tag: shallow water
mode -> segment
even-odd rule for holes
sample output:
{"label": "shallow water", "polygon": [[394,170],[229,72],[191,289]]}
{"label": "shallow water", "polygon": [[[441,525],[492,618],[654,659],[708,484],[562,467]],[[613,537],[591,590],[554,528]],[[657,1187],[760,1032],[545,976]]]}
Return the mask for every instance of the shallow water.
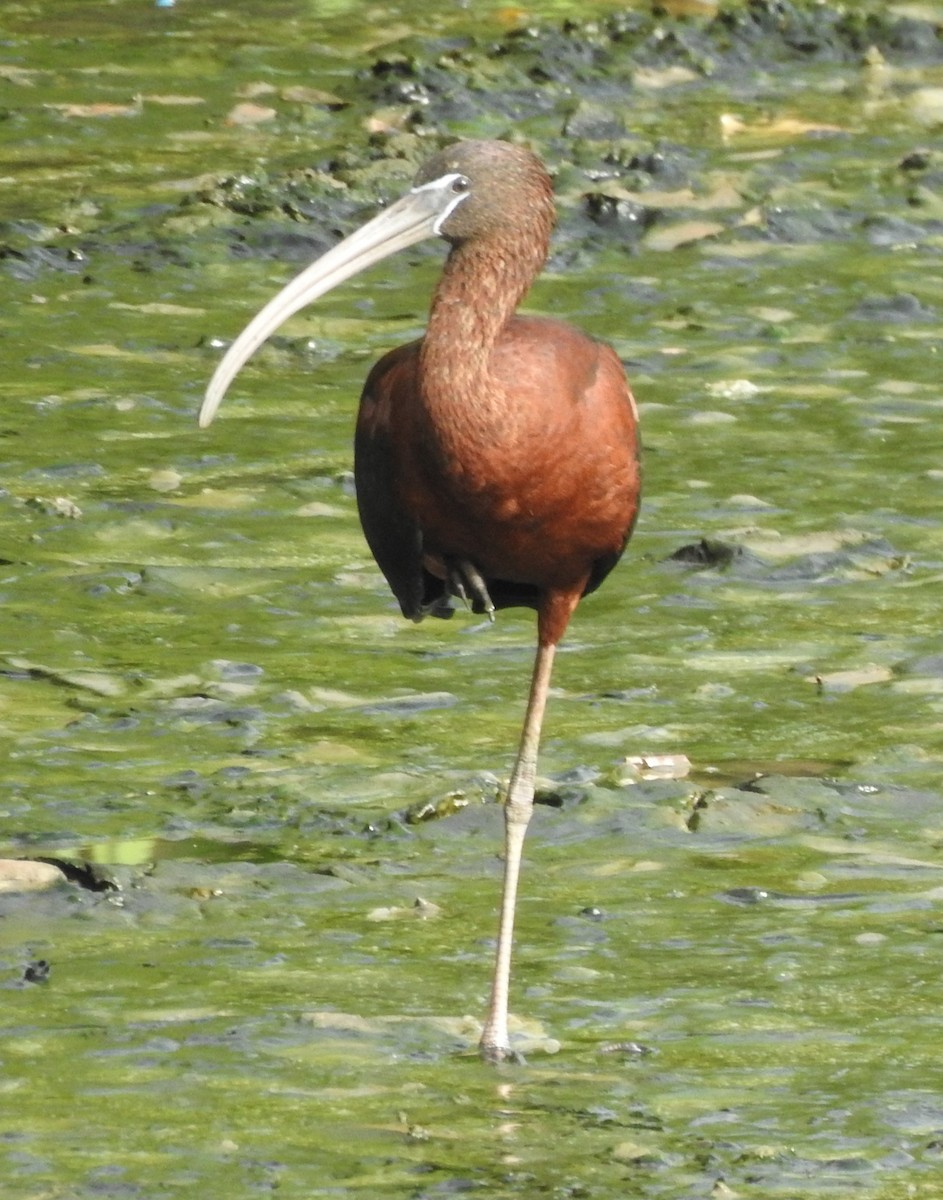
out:
{"label": "shallow water", "polygon": [[[541,764],[548,781],[528,844],[513,1004],[530,1065],[490,1071],[473,1054],[487,986],[499,878],[500,788],[515,746],[533,643],[531,615],[405,624],[361,540],[349,478],[354,401],[370,361],[419,329],[442,252],[424,247],[340,291],[294,323],[240,378],[214,427],[198,434],[194,413],[220,347],[290,273],[402,183],[354,187],[329,231],[266,206],[263,183],[340,153],[367,154],[366,120],[394,121],[382,102],[358,103],[354,75],[408,34],[464,34],[480,12],[295,4],[155,7],[116,3],[10,5],[0,77],[4,307],[0,608],[1,853],[91,862],[120,888],[95,892],[76,884],[0,899],[4,1035],[0,1048],[0,1152],[5,1196],[191,1195],[578,1196],[935,1196],[943,1142],[939,1054],[943,659],[939,346],[943,187],[933,95],[943,68],[906,56],[870,65],[822,58],[686,78],[666,73],[628,86],[622,155],[639,139],[666,159],[661,183],[598,169],[614,142],[595,107],[615,77],[586,75],[577,96],[552,79],[513,123],[504,110],[500,56],[474,57],[523,18],[498,8],[469,54],[495,90],[467,94],[448,131],[529,136],[556,169],[562,221],[551,263],[528,302],[610,339],[628,364],[644,419],[646,507],[624,564],[579,611],[558,663]],[[636,782],[622,761],[633,755],[687,755],[692,777]],[[670,560],[705,537],[737,549],[725,569]],[[233,213],[212,186],[237,171],[262,212]],[[346,108],[298,98],[297,87],[336,93]],[[48,982],[23,982],[27,962],[50,962]],[[431,96],[429,129],[451,100]]]}

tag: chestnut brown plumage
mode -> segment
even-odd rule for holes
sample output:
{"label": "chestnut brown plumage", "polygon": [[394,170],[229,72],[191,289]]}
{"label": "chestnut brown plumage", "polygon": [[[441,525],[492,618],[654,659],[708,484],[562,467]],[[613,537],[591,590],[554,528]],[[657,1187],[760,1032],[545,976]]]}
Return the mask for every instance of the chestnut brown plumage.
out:
{"label": "chestnut brown plumage", "polygon": [[246,360],[288,317],[353,274],[394,252],[435,233],[451,247],[434,295],[425,337],[385,354],[369,373],[360,401],[355,440],[357,501],[365,536],[406,617],[449,616],[456,596],[483,614],[511,606],[529,606],[537,612],[537,651],[520,745],[506,797],[504,884],[491,998],[480,1044],[482,1056],[495,1062],[512,1055],[507,1022],[514,914],[523,843],[533,807],[538,748],[554,653],[581,598],[598,586],[622,555],[636,518],[640,490],[635,407],[621,363],[612,349],[561,321],[516,315],[516,309],[545,260],[555,216],[551,180],[539,159],[522,147],[499,141],[462,141],[444,149],[422,167],[409,193],[302,272],[255,317],[229,349],[213,376],[200,415],[201,427],[210,423],[229,384]]}

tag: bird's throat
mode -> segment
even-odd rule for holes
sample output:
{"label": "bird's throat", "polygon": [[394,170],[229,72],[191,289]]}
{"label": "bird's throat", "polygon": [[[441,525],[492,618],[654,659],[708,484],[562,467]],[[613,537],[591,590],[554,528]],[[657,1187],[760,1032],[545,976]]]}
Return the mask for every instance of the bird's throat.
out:
{"label": "bird's throat", "polygon": [[468,435],[476,425],[480,434],[494,437],[496,424],[506,426],[509,418],[507,390],[494,377],[491,364],[502,339],[509,337],[509,323],[544,261],[546,247],[535,247],[529,255],[517,245],[506,245],[496,239],[484,239],[455,246],[449,254],[443,275],[433,297],[428,325],[420,355],[420,371],[423,400],[437,421],[457,422]]}

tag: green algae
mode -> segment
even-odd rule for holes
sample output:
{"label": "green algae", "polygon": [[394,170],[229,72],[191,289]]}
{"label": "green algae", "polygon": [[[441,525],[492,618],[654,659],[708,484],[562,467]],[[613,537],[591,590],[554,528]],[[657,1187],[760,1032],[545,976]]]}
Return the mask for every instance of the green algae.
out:
{"label": "green algae", "polygon": [[[794,6],[740,6],[752,23],[678,25],[637,10],[562,27],[490,12],[382,10],[300,4],[195,6],[180,0],[170,14],[144,4],[9,5],[2,91],[5,364],[0,429],[0,733],[3,851],[101,862],[121,888],[2,898],[4,1195],[369,1195],[608,1196],[935,1195],[943,1125],[937,1057],[940,854],[939,436],[940,178],[916,92],[940,85],[936,41],[905,43],[886,21],[814,7],[815,53],[796,45],[808,22]],[[420,330],[441,252],[417,251],[305,313],[245,374],[211,432],[193,427],[201,389],[227,338],[290,273],[405,181],[428,141],[466,133],[529,136],[557,171],[562,223],[550,265],[529,303],[609,338],[627,361],[643,413],[647,504],[625,563],[578,614],[558,665],[541,768],[551,778],[528,845],[514,999],[531,1065],[494,1074],[472,1052],[486,989],[500,867],[498,794],[516,742],[534,631],[527,613],[414,627],[402,621],[360,537],[349,479],[354,398],[374,357]],[[688,756],[692,778],[626,784],[619,760],[636,754]],[[740,549],[724,566],[679,563],[670,556],[705,536]],[[227,123],[241,102],[276,110],[259,124]],[[626,86],[620,47],[655,74]],[[27,962],[51,962],[48,983],[23,982]],[[321,89],[345,104],[309,103],[296,88]],[[390,136],[366,128],[376,118],[405,122]]]}

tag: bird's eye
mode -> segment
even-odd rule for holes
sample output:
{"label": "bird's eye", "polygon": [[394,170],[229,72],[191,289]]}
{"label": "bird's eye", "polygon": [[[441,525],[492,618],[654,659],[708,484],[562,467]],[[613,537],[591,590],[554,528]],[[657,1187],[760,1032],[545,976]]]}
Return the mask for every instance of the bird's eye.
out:
{"label": "bird's eye", "polygon": [[451,187],[451,191],[456,194],[462,194],[467,193],[470,189],[470,180],[462,175],[458,175],[453,181]]}

